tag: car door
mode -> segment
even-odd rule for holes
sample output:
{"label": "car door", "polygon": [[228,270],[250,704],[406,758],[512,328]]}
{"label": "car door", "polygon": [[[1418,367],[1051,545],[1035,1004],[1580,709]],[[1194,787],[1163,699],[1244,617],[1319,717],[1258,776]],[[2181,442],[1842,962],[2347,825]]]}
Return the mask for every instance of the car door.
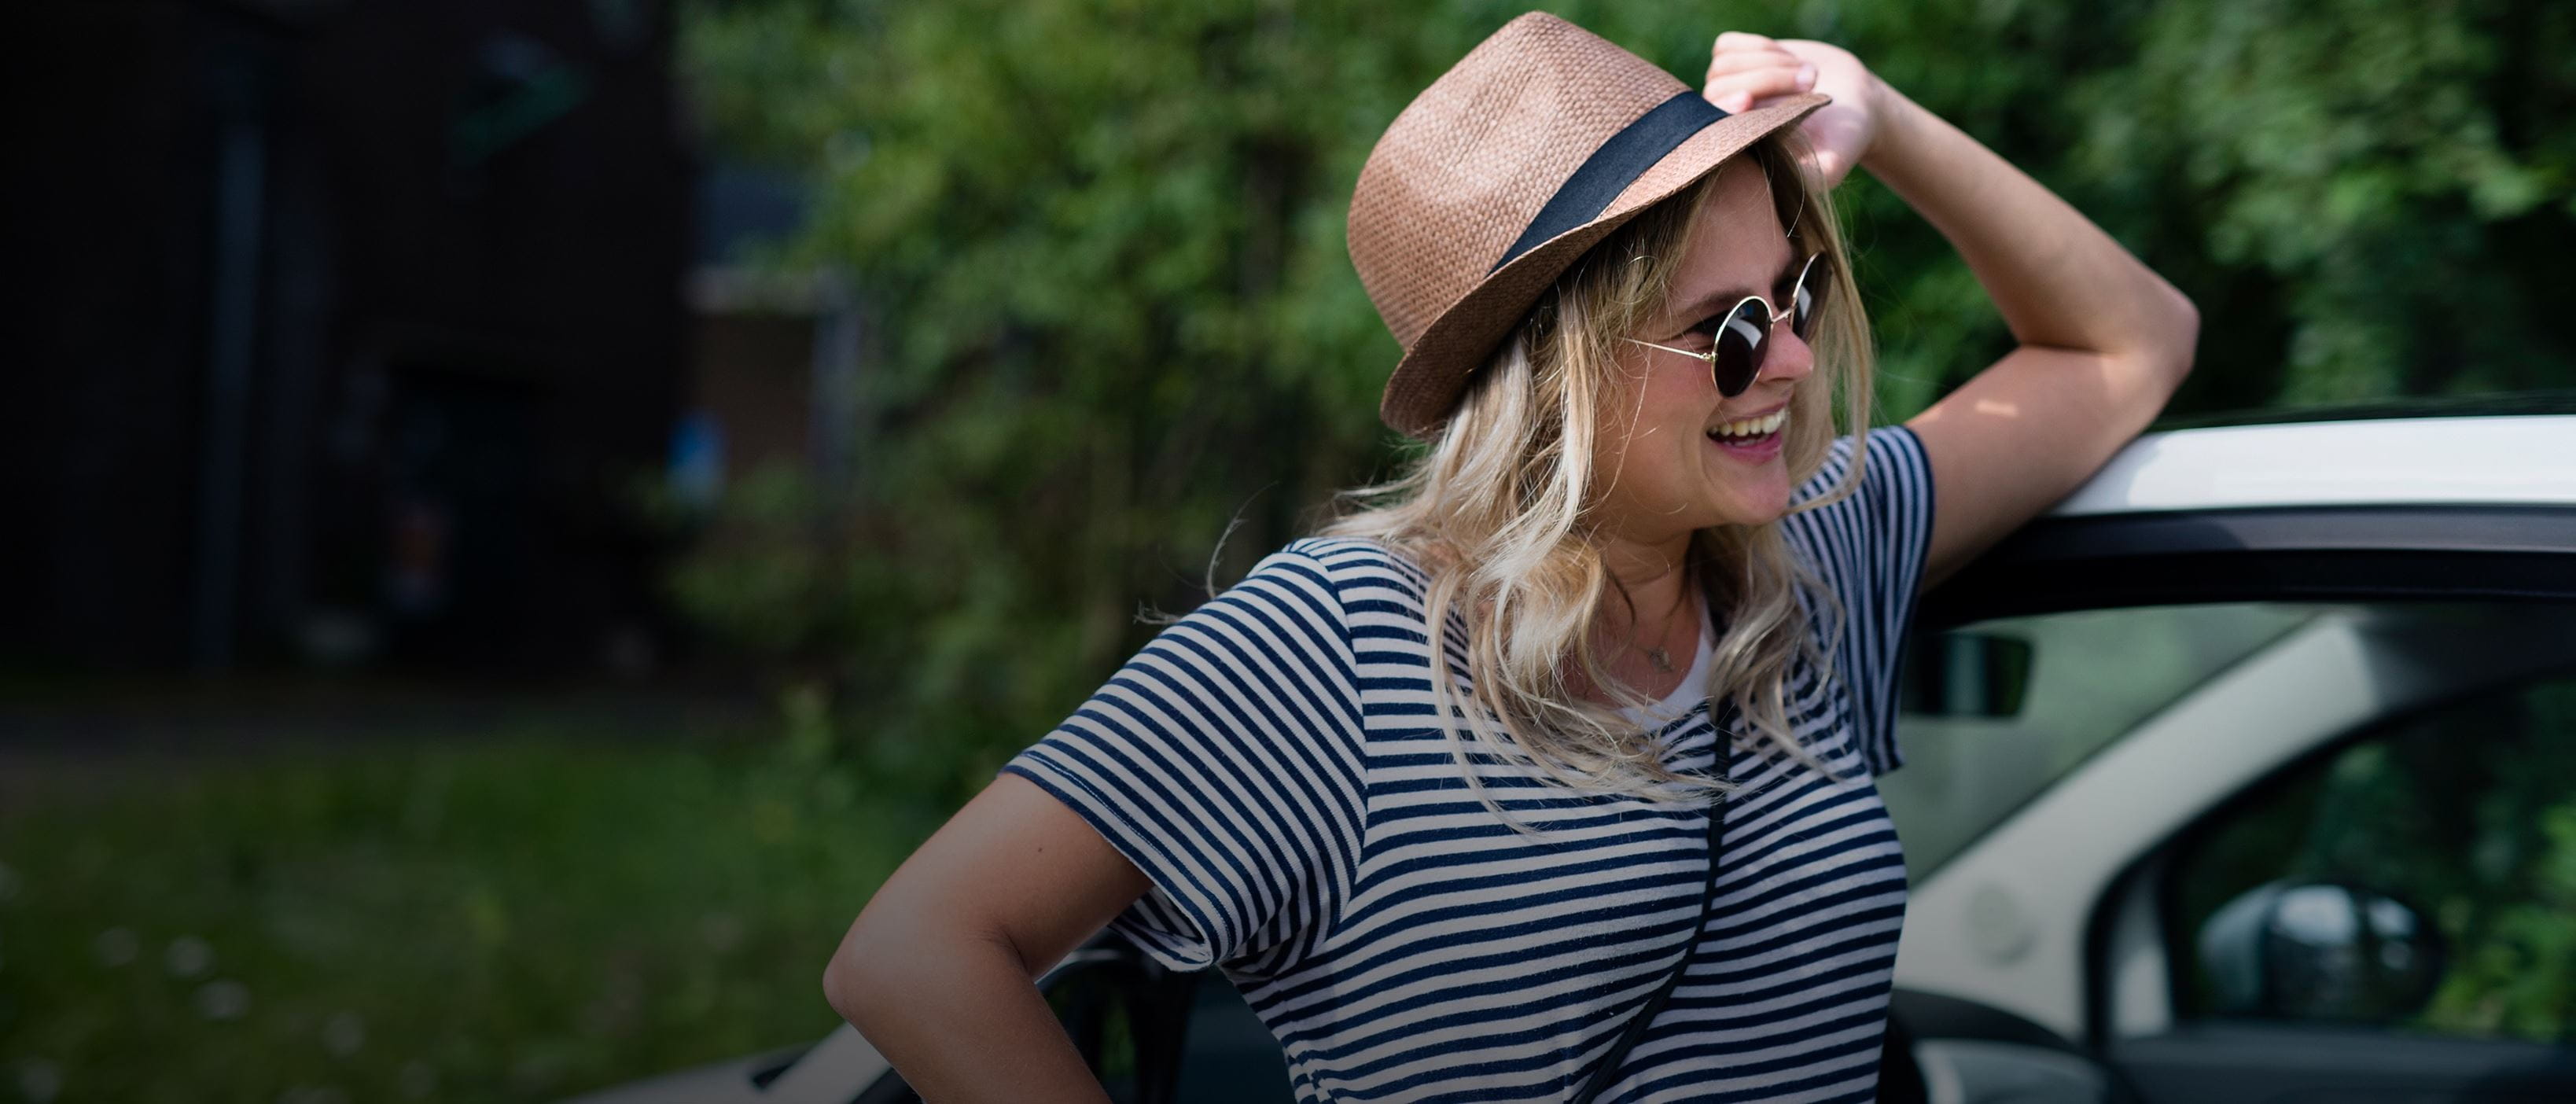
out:
{"label": "car door", "polygon": [[[2576,504],[2367,501],[2345,494],[2334,503],[2119,511],[2042,519],[1925,599],[1907,666],[1906,767],[1880,780],[1916,881],[1898,965],[1894,1026],[1909,1037],[1930,1099],[2329,1100],[2576,1099],[2576,1033],[2546,1012],[2576,980],[2576,900],[2555,880],[2553,824],[2576,820],[2576,784],[2550,772],[2571,736],[2555,711],[2576,658]],[[2402,803],[2427,825],[2485,817],[2490,878],[2469,891],[2440,878],[2448,835],[2355,827],[2370,803]],[[2470,715],[2489,719],[2483,744],[2526,768],[2351,782],[2361,765],[2457,747]],[[2352,865],[2356,841],[2408,858]]]}

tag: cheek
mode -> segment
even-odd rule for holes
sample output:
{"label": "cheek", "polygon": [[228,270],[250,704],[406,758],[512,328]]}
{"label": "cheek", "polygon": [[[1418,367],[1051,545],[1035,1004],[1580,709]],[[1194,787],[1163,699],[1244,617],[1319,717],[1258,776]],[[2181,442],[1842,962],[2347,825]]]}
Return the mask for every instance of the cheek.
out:
{"label": "cheek", "polygon": [[1703,362],[1670,354],[1665,359],[1671,363],[1659,364],[1646,381],[1647,401],[1650,408],[1676,413],[1687,412],[1693,415],[1704,415],[1720,400],[1708,369]]}
{"label": "cheek", "polygon": [[1703,367],[1697,361],[1686,361],[1677,356],[1669,359],[1682,362],[1679,366],[1663,365],[1645,380],[1641,394],[1630,401],[1637,403],[1636,416],[1640,425],[1655,427],[1658,434],[1678,436],[1685,444],[1704,440],[1704,429],[1721,401]]}
{"label": "cheek", "polygon": [[1704,508],[1737,496],[1730,488],[1710,485],[1724,474],[1713,467],[1704,428],[1721,402],[1703,364],[1673,356],[1677,364],[1647,363],[1634,387],[1621,398],[1628,408],[1615,412],[1614,422],[1625,422],[1624,449],[1605,436],[1596,455],[1595,478],[1607,482],[1617,472],[1608,496],[1642,512],[1664,514],[1696,504]]}

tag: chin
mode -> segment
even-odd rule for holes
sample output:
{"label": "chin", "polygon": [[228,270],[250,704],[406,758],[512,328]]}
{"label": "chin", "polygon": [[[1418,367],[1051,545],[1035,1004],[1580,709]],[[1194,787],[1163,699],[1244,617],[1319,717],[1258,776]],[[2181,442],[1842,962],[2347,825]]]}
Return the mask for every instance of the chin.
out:
{"label": "chin", "polygon": [[1767,524],[1780,520],[1787,512],[1790,496],[1789,490],[1784,483],[1776,488],[1768,489],[1771,493],[1742,494],[1730,495],[1719,504],[1719,512],[1722,519],[1718,524],[1753,526]]}
{"label": "chin", "polygon": [[1766,514],[1744,513],[1732,513],[1721,522],[1720,526],[1729,526],[1751,528],[1778,522],[1785,515],[1785,510]]}

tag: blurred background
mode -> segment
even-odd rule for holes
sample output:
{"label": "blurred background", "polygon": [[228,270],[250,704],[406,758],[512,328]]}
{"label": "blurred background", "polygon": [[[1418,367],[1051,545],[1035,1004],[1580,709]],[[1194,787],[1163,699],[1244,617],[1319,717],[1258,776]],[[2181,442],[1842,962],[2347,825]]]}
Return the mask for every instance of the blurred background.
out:
{"label": "blurred background", "polygon": [[[1329,492],[1387,472],[1405,453],[1373,413],[1396,352],[1347,263],[1344,204],[1369,145],[1412,95],[1522,4],[1164,0],[83,0],[22,8],[5,43],[19,151],[9,172],[0,454],[0,1100],[540,1100],[817,1036],[835,1024],[818,977],[845,924],[901,856],[1156,631],[1139,609],[1184,610],[1296,535]],[[2070,200],[2201,305],[2199,364],[2167,421],[2364,408],[2542,409],[2576,386],[2576,7],[2544,0],[2252,4],[2229,0],[1806,0],[1548,6],[1695,82],[1721,29],[1831,40]],[[1863,171],[1841,193],[1881,351],[1881,417],[1900,421],[2011,347],[2001,320],[1943,239]]]}

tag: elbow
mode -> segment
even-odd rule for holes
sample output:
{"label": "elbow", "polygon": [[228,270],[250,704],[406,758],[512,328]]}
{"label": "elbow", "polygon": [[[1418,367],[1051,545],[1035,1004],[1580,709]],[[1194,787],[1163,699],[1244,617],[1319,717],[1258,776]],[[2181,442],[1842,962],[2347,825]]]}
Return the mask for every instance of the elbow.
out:
{"label": "elbow", "polygon": [[826,1002],[845,1020],[864,1029],[861,1020],[873,1002],[872,998],[887,992],[890,982],[881,966],[887,958],[884,939],[863,920],[854,924],[826,965],[821,979]]}
{"label": "elbow", "polygon": [[841,1017],[865,1034],[874,1019],[883,1019],[891,1009],[906,1009],[925,994],[951,989],[959,977],[978,968],[982,944],[959,944],[961,924],[943,923],[884,902],[873,901],[851,927],[823,971],[822,984],[826,1001]]}
{"label": "elbow", "polygon": [[2171,381],[2177,386],[2190,372],[2194,363],[2201,324],[2201,315],[2196,305],[2183,292],[2166,285],[2173,308],[2175,345],[2169,359]]}
{"label": "elbow", "polygon": [[846,942],[841,951],[835,953],[827,963],[822,976],[822,987],[827,1002],[842,1019],[855,1025],[860,1017],[861,997],[868,988],[861,975],[861,969],[853,960]]}
{"label": "elbow", "polygon": [[2116,365],[2134,400],[2159,407],[2177,391],[2191,371],[2196,354],[2201,324],[2200,311],[2190,299],[2170,284],[2157,279],[2153,286],[2161,291],[2147,296],[2153,301],[2141,307],[2126,321],[2129,331],[2125,340],[2101,347],[2107,360]]}

